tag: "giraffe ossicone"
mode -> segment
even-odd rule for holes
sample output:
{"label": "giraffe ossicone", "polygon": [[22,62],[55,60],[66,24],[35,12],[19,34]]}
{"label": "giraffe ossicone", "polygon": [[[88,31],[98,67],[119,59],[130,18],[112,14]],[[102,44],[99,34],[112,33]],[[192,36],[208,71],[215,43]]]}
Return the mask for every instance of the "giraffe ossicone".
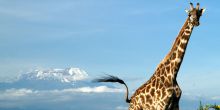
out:
{"label": "giraffe ossicone", "polygon": [[95,80],[98,82],[117,82],[126,86],[126,102],[130,103],[129,108],[129,110],[179,110],[179,102],[181,95],[182,92],[177,82],[176,77],[184,57],[189,40],[194,27],[194,26],[198,26],[200,25],[199,20],[203,13],[204,13],[205,9],[201,9],[199,8],[200,6],[198,2],[196,8],[194,8],[192,3],[190,3],[190,10],[187,11],[188,15],[188,16],[178,35],[173,44],[171,49],[164,59],[160,62],[156,69],[156,70],[150,79],[140,87],[137,89],[130,99],[128,99],[128,88],[124,81],[114,76],[109,76]]}

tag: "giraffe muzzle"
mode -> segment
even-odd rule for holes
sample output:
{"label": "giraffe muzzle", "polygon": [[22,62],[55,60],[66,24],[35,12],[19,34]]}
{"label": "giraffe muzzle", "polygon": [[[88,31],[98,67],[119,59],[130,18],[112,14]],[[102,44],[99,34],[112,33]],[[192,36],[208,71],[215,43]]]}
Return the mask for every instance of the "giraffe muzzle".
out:
{"label": "giraffe muzzle", "polygon": [[195,26],[199,26],[201,24],[199,22],[195,22],[194,24]]}

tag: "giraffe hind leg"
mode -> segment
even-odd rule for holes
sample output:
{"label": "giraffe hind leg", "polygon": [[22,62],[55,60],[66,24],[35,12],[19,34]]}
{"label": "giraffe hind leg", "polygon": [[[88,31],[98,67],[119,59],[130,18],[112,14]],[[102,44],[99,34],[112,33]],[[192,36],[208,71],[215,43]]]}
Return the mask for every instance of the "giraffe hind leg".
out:
{"label": "giraffe hind leg", "polygon": [[172,106],[173,109],[171,110],[179,110],[179,99],[180,101],[182,91],[181,90],[177,84],[175,87],[175,96],[173,100],[173,108]]}
{"label": "giraffe hind leg", "polygon": [[171,110],[179,110],[179,99],[181,98],[176,98],[173,100],[173,104]]}

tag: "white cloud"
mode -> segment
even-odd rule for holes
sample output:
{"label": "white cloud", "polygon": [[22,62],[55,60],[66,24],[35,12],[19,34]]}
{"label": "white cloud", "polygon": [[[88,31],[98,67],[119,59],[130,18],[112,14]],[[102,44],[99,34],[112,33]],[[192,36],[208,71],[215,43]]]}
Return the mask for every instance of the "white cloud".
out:
{"label": "white cloud", "polygon": [[210,98],[213,100],[220,100],[220,96],[214,96]]}
{"label": "white cloud", "polygon": [[34,93],[38,93],[42,92],[44,93],[59,94],[67,94],[82,93],[117,93],[124,92],[124,90],[116,88],[110,88],[106,86],[98,86],[96,87],[87,87],[73,88],[69,89],[55,90],[50,90],[36,91],[32,92]]}
{"label": "white cloud", "polygon": [[38,93],[38,91],[34,91],[30,89],[21,88],[23,89],[9,89],[2,91],[0,91],[1,96],[0,94],[0,100],[18,100],[19,98],[23,98],[34,94]]}
{"label": "white cloud", "polygon": [[91,93],[96,93],[111,92],[123,92],[123,90],[121,89],[111,88],[104,86],[99,86],[97,87],[92,88],[90,87],[84,87],[75,89],[72,91],[76,92]]}
{"label": "white cloud", "polygon": [[[103,96],[108,97],[108,96],[109,95],[105,96],[106,93],[114,93],[110,95],[118,95],[115,93],[119,93],[124,91],[123,90],[115,88],[111,88],[104,86],[99,86],[95,87],[88,87],[74,88],[58,90],[34,90],[25,88],[19,89],[13,89],[1,90],[0,93],[0,109],[3,108],[13,108],[27,106],[32,105],[36,103],[40,104],[44,104],[46,105],[43,106],[48,106],[45,104],[50,104],[63,103],[80,102],[87,101],[91,100],[91,98],[102,97],[103,99]],[[90,99],[87,99],[87,95],[89,98]]]}
{"label": "white cloud", "polygon": [[115,110],[128,110],[128,107],[121,106],[119,106],[115,108],[117,109]]}
{"label": "white cloud", "polygon": [[43,95],[47,94],[60,95],[65,94],[65,95],[77,93],[110,93],[108,92],[112,93],[116,93],[123,92],[124,90],[116,88],[110,88],[106,86],[98,86],[96,87],[88,87],[74,88],[58,90],[41,90],[41,91],[29,89],[24,88],[20,89],[9,89],[2,91],[0,91],[0,100],[5,99],[11,99],[15,98],[31,96],[36,95]]}
{"label": "white cloud", "polygon": [[214,101],[219,102],[220,100],[220,96],[218,95],[211,95],[207,94],[195,93],[188,93],[190,92],[187,93],[183,92],[181,100],[182,99],[190,101],[197,101],[197,102],[205,100],[207,101],[211,101],[211,102],[213,101],[216,102]]}
{"label": "white cloud", "polygon": [[21,89],[9,89],[5,91],[6,96],[8,94],[12,95],[10,96],[16,96],[14,97],[19,96],[24,96],[30,94],[34,93],[33,92],[33,91],[29,89],[23,89],[25,88]]}
{"label": "white cloud", "polygon": [[197,93],[198,94],[186,92],[184,93],[183,91],[182,97],[187,99],[188,100],[195,101],[200,99],[205,97],[201,94]]}

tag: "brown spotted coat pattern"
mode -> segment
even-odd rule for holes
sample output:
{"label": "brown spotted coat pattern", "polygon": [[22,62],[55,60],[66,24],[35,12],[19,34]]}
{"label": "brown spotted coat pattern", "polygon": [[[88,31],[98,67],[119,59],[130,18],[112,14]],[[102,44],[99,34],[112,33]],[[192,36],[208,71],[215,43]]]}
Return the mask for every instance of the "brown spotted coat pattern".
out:
{"label": "brown spotted coat pattern", "polygon": [[179,102],[181,95],[181,90],[176,80],[177,74],[182,63],[187,46],[189,40],[194,27],[199,25],[199,19],[205,9],[199,9],[199,3],[197,3],[197,7],[193,9],[193,6],[191,2],[190,5],[189,15],[179,33],[170,51],[157,67],[155,72],[151,78],[139,88],[137,89],[131,98],[130,107],[129,105],[129,110],[179,110]]}

